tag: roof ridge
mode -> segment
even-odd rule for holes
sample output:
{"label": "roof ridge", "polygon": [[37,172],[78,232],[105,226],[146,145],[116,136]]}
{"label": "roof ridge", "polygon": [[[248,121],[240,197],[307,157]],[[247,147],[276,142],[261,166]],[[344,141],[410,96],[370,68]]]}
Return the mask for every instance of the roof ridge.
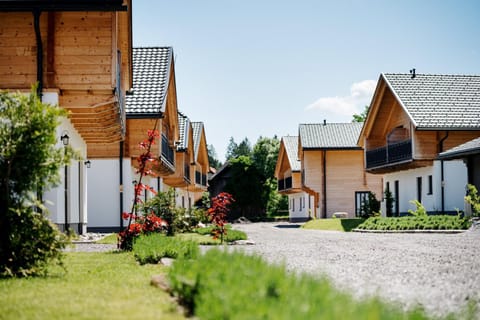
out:
{"label": "roof ridge", "polygon": [[[439,73],[441,74],[427,73],[421,73],[415,72],[415,76],[446,76],[465,77],[480,77],[480,74],[446,74]],[[399,75],[412,76],[412,74],[410,73],[399,73],[391,72],[382,73],[385,75]]]}

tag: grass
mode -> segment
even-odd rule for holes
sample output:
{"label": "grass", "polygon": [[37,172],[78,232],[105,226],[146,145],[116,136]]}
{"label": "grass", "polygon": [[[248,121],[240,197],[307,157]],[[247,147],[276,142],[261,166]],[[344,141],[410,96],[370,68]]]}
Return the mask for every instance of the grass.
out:
{"label": "grass", "polygon": [[343,219],[335,218],[329,219],[319,219],[311,220],[304,224],[301,228],[307,229],[324,230],[337,231],[341,231],[348,232],[356,228],[365,221],[365,219],[359,218],[347,218]]}
{"label": "grass", "polygon": [[97,241],[96,242],[96,243],[101,244],[117,244],[117,240],[118,234],[116,233],[112,233],[101,239]]}
{"label": "grass", "polygon": [[133,250],[135,257],[140,264],[154,263],[158,263],[162,258],[167,257],[176,259],[177,258],[184,258],[191,259],[196,258],[199,254],[199,248],[197,242],[190,240],[182,240],[176,237],[168,237],[162,234],[157,233],[153,233],[148,235],[142,235],[133,243]]}
{"label": "grass", "polygon": [[399,307],[382,302],[378,299],[366,299],[359,301],[346,294],[335,289],[326,278],[320,278],[305,274],[288,273],[284,266],[267,264],[260,256],[250,256],[241,252],[227,252],[223,250],[213,249],[194,260],[176,260],[168,272],[173,292],[192,315],[199,319],[344,319],[427,319],[426,315],[420,309],[405,312]]}
{"label": "grass", "polygon": [[59,268],[52,269],[52,276],[41,278],[13,279],[0,279],[0,319],[159,319],[180,319],[184,317],[175,311],[175,306],[171,301],[168,294],[150,285],[150,279],[152,275],[164,273],[165,269],[159,265],[151,265],[139,266],[135,260],[132,253],[67,253],[65,263],[68,273]]}

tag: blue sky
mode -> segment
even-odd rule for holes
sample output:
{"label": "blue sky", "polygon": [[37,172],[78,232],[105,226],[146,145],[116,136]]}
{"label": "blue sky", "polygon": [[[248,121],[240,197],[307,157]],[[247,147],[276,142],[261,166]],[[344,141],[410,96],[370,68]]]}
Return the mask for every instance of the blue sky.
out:
{"label": "blue sky", "polygon": [[480,1],[422,0],[383,1],[365,0],[361,1],[267,0],[216,0],[192,1],[181,0],[169,1],[133,0],[133,46],[172,46],[174,50],[177,94],[179,108],[193,121],[204,121],[208,143],[214,146],[219,159],[223,161],[229,138],[233,137],[238,144],[246,136],[253,145],[260,136],[268,137],[298,134],[298,124],[322,122],[351,122],[353,112],[359,113],[370,101],[380,73],[408,73],[411,68],[416,68],[417,73],[444,74],[480,74]]}

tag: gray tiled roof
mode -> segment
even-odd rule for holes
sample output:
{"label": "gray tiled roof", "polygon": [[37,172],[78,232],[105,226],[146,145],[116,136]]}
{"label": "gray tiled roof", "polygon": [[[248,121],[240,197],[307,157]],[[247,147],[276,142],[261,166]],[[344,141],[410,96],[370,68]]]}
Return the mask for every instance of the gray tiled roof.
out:
{"label": "gray tiled roof", "polygon": [[138,48],[133,48],[133,94],[126,96],[126,113],[129,115],[156,115],[164,111],[170,74],[170,66],[172,62],[173,50],[171,47],[140,47]]}
{"label": "gray tiled roof", "polygon": [[299,124],[299,133],[301,146],[305,149],[347,149],[358,148],[357,143],[358,138],[363,125],[363,123],[328,123],[324,124]]}
{"label": "gray tiled roof", "polygon": [[189,137],[188,133],[190,122],[187,116],[180,112],[177,113],[178,117],[179,138],[179,140],[177,144],[177,151],[189,149],[188,148],[188,142],[189,144],[188,137]]}
{"label": "gray tiled roof", "polygon": [[283,138],[282,136],[283,143],[285,147],[287,157],[292,171],[300,171],[301,169],[301,163],[299,159],[298,158],[298,136],[284,136]]}
{"label": "gray tiled roof", "polygon": [[203,122],[191,122],[193,133],[194,154],[194,159],[197,160],[202,131],[203,127]]}
{"label": "gray tiled roof", "polygon": [[412,119],[417,129],[480,129],[480,76],[470,75],[437,75],[417,74],[412,78],[412,74],[383,74],[384,79],[397,96],[399,100]]}
{"label": "gray tiled roof", "polygon": [[474,139],[455,147],[448,150],[439,154],[439,158],[442,159],[446,159],[460,157],[465,155],[474,154],[480,154],[480,137],[475,139]]}

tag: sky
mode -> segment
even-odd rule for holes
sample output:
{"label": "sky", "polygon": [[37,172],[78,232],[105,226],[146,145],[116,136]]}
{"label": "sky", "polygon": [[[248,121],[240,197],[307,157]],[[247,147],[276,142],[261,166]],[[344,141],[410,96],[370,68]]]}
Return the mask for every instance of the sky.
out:
{"label": "sky", "polygon": [[480,74],[480,0],[394,0],[390,1],[370,0],[346,1],[298,0],[294,1],[274,0],[170,0],[133,0],[133,42],[135,47],[172,46],[174,53],[178,108],[193,121],[204,121],[207,143],[214,146],[218,158],[222,163],[231,136],[238,144],[246,137],[253,146],[259,137],[298,135],[299,123],[350,122],[354,113],[359,113],[369,104],[381,73],[407,73],[414,67],[417,73],[436,74]]}

